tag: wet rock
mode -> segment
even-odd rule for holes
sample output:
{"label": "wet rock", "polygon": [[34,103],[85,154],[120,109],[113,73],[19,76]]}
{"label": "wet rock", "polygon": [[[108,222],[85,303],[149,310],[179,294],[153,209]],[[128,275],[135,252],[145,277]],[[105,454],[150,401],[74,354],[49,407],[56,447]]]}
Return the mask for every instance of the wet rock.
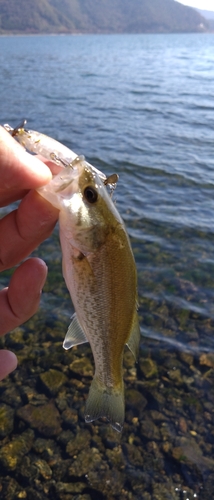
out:
{"label": "wet rock", "polygon": [[136,416],[136,414],[139,418],[143,418],[144,410],[147,405],[147,401],[143,394],[138,391],[135,389],[127,389],[125,392],[125,396],[126,406],[127,410],[132,410],[134,415]]}
{"label": "wet rock", "polygon": [[20,388],[20,392],[22,399],[23,403],[26,404],[38,398],[37,392],[36,392],[35,388],[32,388],[28,386],[24,386]]}
{"label": "wet rock", "polygon": [[66,451],[68,454],[69,455],[73,457],[74,456],[83,449],[90,448],[91,434],[90,436],[90,432],[84,429],[76,435],[74,439],[71,439],[68,443],[66,447]]}
{"label": "wet rock", "polygon": [[22,403],[22,402],[19,390],[18,391],[17,387],[9,385],[11,386],[7,388],[6,388],[2,394],[1,395],[1,402],[9,405],[14,408],[19,407]]}
{"label": "wet rock", "polygon": [[184,352],[180,352],[179,355],[181,360],[186,363],[186,364],[190,366],[193,365],[194,358],[192,354]]}
{"label": "wet rock", "polygon": [[68,425],[76,425],[78,421],[78,414],[77,410],[68,408],[65,410],[64,410],[61,416],[64,423],[66,423]]}
{"label": "wet rock", "polygon": [[52,470],[52,477],[55,483],[58,482],[68,481],[67,480],[67,473],[72,463],[72,459],[67,459],[63,458],[63,461],[60,456],[57,460],[56,459],[54,464],[52,460],[50,465]]}
{"label": "wet rock", "polygon": [[37,453],[41,454],[44,452],[45,452],[50,456],[52,456],[55,452],[56,444],[54,440],[41,438],[38,438],[34,441],[33,446],[33,450]]}
{"label": "wet rock", "polygon": [[47,392],[49,395],[54,396],[58,393],[59,389],[66,383],[68,379],[64,373],[58,370],[53,369],[49,369],[48,371],[41,374],[39,378],[44,388]]}
{"label": "wet rock", "polygon": [[59,394],[59,397],[55,398],[55,403],[60,412],[62,412],[68,408],[68,403],[66,397],[61,397]]}
{"label": "wet rock", "polygon": [[145,490],[150,490],[150,488],[151,478],[147,472],[144,472],[143,468],[136,468],[129,465],[126,466],[125,473],[126,481],[129,486],[128,491],[133,490],[132,497],[130,498],[133,498],[137,500],[140,499],[151,500],[150,494]]}
{"label": "wet rock", "polygon": [[172,448],[172,444],[168,441],[166,441],[162,443],[162,448],[165,453],[169,453]]}
{"label": "wet rock", "polygon": [[9,406],[5,404],[0,404],[0,437],[4,437],[11,433],[13,429],[14,425],[14,410]]}
{"label": "wet rock", "polygon": [[21,462],[21,464],[19,468],[19,473],[25,480],[32,481],[36,479],[38,477],[39,473],[37,467],[34,466],[34,464],[32,464],[32,461],[29,456],[24,456]]}
{"label": "wet rock", "polygon": [[188,428],[186,418],[185,420],[182,416],[181,418],[180,416],[178,424],[179,426],[179,428],[182,433],[186,433]]}
{"label": "wet rock", "polygon": [[130,463],[128,464],[137,467],[142,467],[143,465],[143,458],[141,453],[139,449],[135,446],[127,443],[122,445],[122,449],[125,457],[126,462]]}
{"label": "wet rock", "polygon": [[34,465],[38,470],[40,474],[44,479],[49,480],[52,476],[52,471],[51,469],[45,460],[39,459],[37,459],[34,463]]}
{"label": "wet rock", "polygon": [[[116,432],[109,424],[105,425],[106,424],[102,424],[99,429],[99,434],[102,439],[104,445],[104,449],[108,448],[112,449],[116,446],[119,446],[121,441],[121,437],[120,433]],[[101,449],[101,448],[99,445],[99,449]]]}
{"label": "wet rock", "polygon": [[164,458],[162,452],[159,447],[159,443],[158,443],[154,441],[149,441],[146,446],[150,459],[150,461],[153,456],[153,465],[154,471],[157,471],[163,475],[165,474],[165,465]]}
{"label": "wet rock", "polygon": [[178,461],[182,460],[186,460],[184,459],[186,458],[183,451],[181,447],[174,447],[172,450],[172,455],[174,459]]}
{"label": "wet rock", "polygon": [[32,428],[36,429],[45,436],[49,437],[57,435],[61,432],[60,420],[60,416],[58,411],[53,403],[49,403],[39,406],[35,406],[31,404],[26,405],[18,410],[17,411],[17,416],[22,419],[29,424]]}
{"label": "wet rock", "polygon": [[47,496],[39,491],[38,492],[36,488],[28,487],[30,488],[26,488],[27,498],[27,500],[47,500],[48,498]]}
{"label": "wet rock", "polygon": [[156,422],[165,422],[166,418],[166,416],[162,413],[156,410],[151,410],[148,412],[151,418],[151,420],[155,421]]}
{"label": "wet rock", "polygon": [[140,370],[147,379],[150,378],[157,376],[158,372],[157,366],[155,361],[154,361],[150,358],[146,358],[148,359],[140,359],[139,364],[139,366]]}
{"label": "wet rock", "polygon": [[99,492],[103,495],[101,498],[110,499],[118,498],[122,499],[122,492],[126,478],[124,473],[119,472],[116,468],[111,470],[107,466],[103,464],[103,466],[96,470],[92,469],[88,472],[87,477],[89,483],[91,487]]}
{"label": "wet rock", "polygon": [[21,435],[12,439],[12,441],[2,446],[0,450],[0,464],[4,467],[10,470],[14,470],[21,461],[24,456],[29,452],[32,447],[34,436],[34,432],[29,429],[21,434]]}
{"label": "wet rock", "polygon": [[152,500],[178,500],[177,492],[176,491],[174,485],[167,484],[155,483],[153,480],[152,489]]}
{"label": "wet rock", "polygon": [[63,493],[66,494],[70,494],[74,495],[75,494],[79,494],[83,492],[83,491],[86,487],[86,483],[82,482],[68,482],[70,483],[62,482],[57,482],[54,488],[56,494],[58,495]]}
{"label": "wet rock", "polygon": [[92,470],[96,470],[100,468],[102,464],[102,458],[99,452],[96,448],[92,448],[84,450],[83,450],[79,452],[76,458],[73,462],[71,466],[68,471],[69,476],[72,477],[81,477],[87,475]]}
{"label": "wet rock", "polygon": [[214,368],[214,354],[210,353],[209,354],[203,353],[200,357],[199,359],[200,363],[200,365],[204,365],[210,367],[210,368]]}
{"label": "wet rock", "polygon": [[74,439],[74,433],[70,430],[65,430],[67,431],[62,431],[57,438],[57,441],[60,445],[65,446],[69,443],[68,442]]}
{"label": "wet rock", "polygon": [[8,476],[5,478],[1,477],[0,488],[0,496],[2,500],[10,500],[14,498],[17,498],[17,494],[19,494],[20,493],[22,489],[18,483],[15,479]]}
{"label": "wet rock", "polygon": [[161,436],[160,437],[160,432],[158,427],[155,424],[155,423],[150,420],[144,420],[141,424],[141,434],[146,438],[150,440],[159,440]]}
{"label": "wet rock", "polygon": [[214,462],[213,458],[205,457],[203,454],[202,450],[198,444],[195,439],[191,438],[181,437],[178,441],[178,446],[175,446],[172,450],[172,454],[173,458],[179,461],[189,462],[195,464],[201,472],[202,471],[207,469],[213,471],[214,469]]}
{"label": "wet rock", "polygon": [[16,327],[11,334],[7,335],[5,344],[6,346],[16,350],[16,352],[23,349],[23,345],[25,344],[24,338],[25,332],[24,328],[20,327]]}
{"label": "wet rock", "polygon": [[173,381],[175,383],[179,385],[181,385],[183,381],[182,379],[181,372],[181,371],[178,367],[177,369],[173,369],[168,371],[168,375],[169,379]]}
{"label": "wet rock", "polygon": [[118,470],[120,470],[124,469],[124,455],[123,455],[121,446],[116,446],[114,449],[110,450],[111,449],[106,450],[106,456],[108,459],[108,463],[110,467],[110,469],[115,468]]}
{"label": "wet rock", "polygon": [[20,500],[25,499],[27,499],[27,492],[25,490],[21,490],[16,496],[16,498]]}
{"label": "wet rock", "polygon": [[74,360],[69,366],[70,371],[74,373],[76,375],[80,377],[92,377],[94,372],[94,369],[91,362],[89,358],[85,357],[81,357]]}
{"label": "wet rock", "polygon": [[166,442],[170,442],[171,438],[171,427],[170,422],[162,422],[160,427],[159,428],[160,434],[162,441]]}

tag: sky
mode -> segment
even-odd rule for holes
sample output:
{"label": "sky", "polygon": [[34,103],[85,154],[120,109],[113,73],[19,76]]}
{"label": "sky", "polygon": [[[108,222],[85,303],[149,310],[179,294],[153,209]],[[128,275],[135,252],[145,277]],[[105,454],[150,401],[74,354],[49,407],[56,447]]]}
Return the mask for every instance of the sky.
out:
{"label": "sky", "polygon": [[206,10],[214,11],[214,0],[178,0],[179,2],[185,5],[191,6],[192,7],[201,9]]}

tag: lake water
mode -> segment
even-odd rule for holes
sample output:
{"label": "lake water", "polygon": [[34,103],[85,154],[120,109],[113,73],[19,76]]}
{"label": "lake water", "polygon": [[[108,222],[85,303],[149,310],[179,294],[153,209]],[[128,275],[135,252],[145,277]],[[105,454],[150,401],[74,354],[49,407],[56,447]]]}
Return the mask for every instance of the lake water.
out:
{"label": "lake water", "polygon": [[[28,118],[28,127],[45,133],[62,142],[107,174],[115,172],[120,176],[115,195],[118,209],[126,224],[131,240],[136,260],[139,279],[139,310],[142,338],[142,356],[138,368],[138,382],[134,387],[147,397],[145,413],[138,416],[138,424],[124,435],[123,451],[130,476],[126,481],[114,476],[124,490],[123,497],[113,490],[97,497],[99,489],[93,480],[84,492],[92,498],[142,498],[146,500],[212,498],[214,493],[213,461],[214,445],[214,334],[214,85],[214,35],[189,35],[23,36],[0,37],[0,122],[16,126],[24,119]],[[36,254],[44,257],[50,268],[50,277],[43,296],[39,318],[25,327],[33,333],[36,326],[47,323],[50,327],[54,315],[60,314],[68,325],[72,309],[60,272],[60,251],[56,229],[52,238],[43,244]],[[146,440],[144,419],[155,426],[158,432]],[[131,458],[131,443],[142,457]],[[151,365],[152,373],[145,372],[143,358]],[[57,499],[72,498],[57,492]],[[8,273],[1,278],[2,285],[7,282]],[[167,436],[159,429],[167,427]],[[6,345],[13,345],[13,335]],[[140,478],[136,487],[134,474]],[[59,281],[61,288],[57,292],[56,285]],[[132,383],[127,374],[127,384]],[[110,473],[107,481],[113,481]]]}

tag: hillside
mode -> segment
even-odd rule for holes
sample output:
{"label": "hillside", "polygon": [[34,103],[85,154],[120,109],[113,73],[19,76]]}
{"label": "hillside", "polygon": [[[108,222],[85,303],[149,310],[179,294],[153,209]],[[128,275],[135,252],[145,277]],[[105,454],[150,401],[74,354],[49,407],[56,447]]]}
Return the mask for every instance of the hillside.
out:
{"label": "hillside", "polygon": [[209,11],[205,10],[197,9],[200,14],[208,21],[209,25],[210,31],[214,32],[214,11]]}
{"label": "hillside", "polygon": [[54,0],[0,0],[0,34],[11,33],[126,33],[169,32],[191,32],[204,31],[208,30],[209,26],[208,22],[194,9],[185,6],[173,0]]}

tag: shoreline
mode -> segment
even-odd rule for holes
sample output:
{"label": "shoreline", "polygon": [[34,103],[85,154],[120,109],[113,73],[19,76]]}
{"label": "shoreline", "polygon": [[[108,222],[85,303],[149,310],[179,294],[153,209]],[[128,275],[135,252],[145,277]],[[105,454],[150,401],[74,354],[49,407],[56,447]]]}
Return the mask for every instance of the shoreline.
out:
{"label": "shoreline", "polygon": [[121,32],[109,33],[99,33],[95,32],[91,33],[90,32],[84,33],[33,33],[0,33],[1,38],[13,36],[14,37],[21,37],[26,36],[24,37],[39,36],[95,36],[93,35],[100,36],[110,36],[135,35],[137,36],[142,35],[201,35],[214,34],[214,30],[210,31],[205,31],[183,32],[144,32],[138,33],[132,32],[125,32],[119,33]]}

